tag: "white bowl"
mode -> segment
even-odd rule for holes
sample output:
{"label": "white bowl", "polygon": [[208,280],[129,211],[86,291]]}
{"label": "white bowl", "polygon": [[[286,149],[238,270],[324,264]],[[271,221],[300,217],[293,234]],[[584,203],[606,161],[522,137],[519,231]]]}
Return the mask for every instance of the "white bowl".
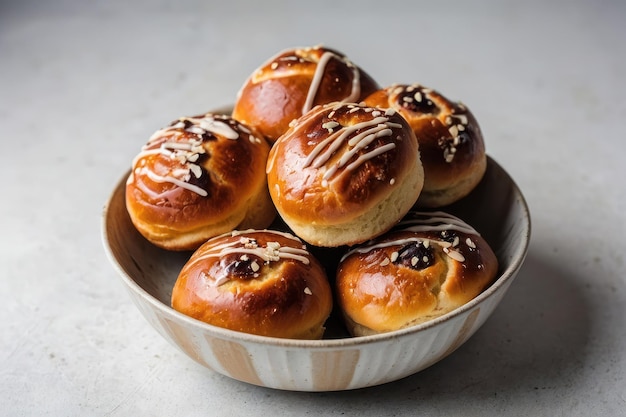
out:
{"label": "white bowl", "polygon": [[301,391],[328,391],[356,389],[390,382],[418,372],[451,354],[479,329],[501,300],[520,269],[527,252],[530,236],[530,215],[524,197],[510,176],[490,157],[487,170],[482,181],[468,197],[446,209],[475,227],[491,245],[499,260],[499,277],[493,284],[471,302],[437,319],[403,330],[372,336],[352,338],[346,334],[338,314],[334,313],[327,323],[328,330],[324,340],[294,340],[257,336],[212,326],[179,313],[170,307],[171,291],[180,269],[190,254],[164,251],[147,242],[133,227],[125,207],[125,176],[120,180],[103,212],[103,240],[108,256],[119,273],[134,303],[152,326],[165,338],[197,362],[214,371],[238,380],[270,388]]}

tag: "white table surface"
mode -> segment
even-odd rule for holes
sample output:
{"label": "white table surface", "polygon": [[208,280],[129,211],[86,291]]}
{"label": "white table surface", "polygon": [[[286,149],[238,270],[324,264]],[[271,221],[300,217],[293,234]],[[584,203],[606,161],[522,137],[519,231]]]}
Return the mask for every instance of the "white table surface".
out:
{"label": "white table surface", "polygon": [[[109,416],[305,415],[626,416],[626,297],[624,256],[626,252],[626,125],[626,1],[561,2],[412,2],[266,1],[184,2],[44,0],[0,3],[0,164],[2,184],[0,211],[0,415]],[[322,44],[341,50],[384,85],[396,82],[420,82],[469,105],[481,123],[489,154],[508,170],[526,195],[533,216],[533,236],[526,263],[501,305],[476,335],[450,357],[414,376],[379,387],[337,393],[297,393],[266,389],[231,380],[201,367],[161,338],[135,308],[106,257],[100,238],[101,212],[109,193],[149,135],[172,119],[231,103],[243,80],[267,58],[285,47]]]}

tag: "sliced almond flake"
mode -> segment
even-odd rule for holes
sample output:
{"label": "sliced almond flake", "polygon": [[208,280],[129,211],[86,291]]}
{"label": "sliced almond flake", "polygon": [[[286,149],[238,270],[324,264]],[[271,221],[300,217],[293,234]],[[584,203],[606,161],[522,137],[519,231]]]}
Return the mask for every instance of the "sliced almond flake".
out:
{"label": "sliced almond flake", "polygon": [[278,242],[270,241],[272,242],[267,242],[266,246],[271,249],[277,249],[281,246],[279,242]]}
{"label": "sliced almond flake", "polygon": [[200,177],[202,174],[202,170],[200,166],[195,164],[190,164],[189,167],[190,171],[193,173],[196,178],[200,178]]}
{"label": "sliced almond flake", "polygon": [[464,262],[465,260],[464,256],[459,252],[453,250],[449,250],[447,254],[449,257],[459,262]]}

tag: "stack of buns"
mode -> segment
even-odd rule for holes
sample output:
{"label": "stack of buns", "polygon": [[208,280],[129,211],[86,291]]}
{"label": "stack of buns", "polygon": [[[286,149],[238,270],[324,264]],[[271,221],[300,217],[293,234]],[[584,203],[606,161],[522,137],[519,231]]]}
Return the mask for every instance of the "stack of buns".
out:
{"label": "stack of buns", "polygon": [[[126,206],[133,225],[149,242],[169,251],[192,251],[172,291],[172,308],[209,324],[256,335],[285,338],[318,339],[322,336],[335,299],[347,330],[354,336],[393,331],[440,316],[468,302],[495,280],[498,261],[485,240],[469,225],[445,212],[445,207],[467,196],[481,180],[486,168],[485,148],[478,123],[467,107],[419,84],[398,84],[382,88],[370,76],[340,52],[319,46],[284,50],[255,70],[239,91],[231,114],[208,113],[177,119],[151,136],[133,161],[126,187]],[[317,259],[316,253],[323,253],[330,259]]]}

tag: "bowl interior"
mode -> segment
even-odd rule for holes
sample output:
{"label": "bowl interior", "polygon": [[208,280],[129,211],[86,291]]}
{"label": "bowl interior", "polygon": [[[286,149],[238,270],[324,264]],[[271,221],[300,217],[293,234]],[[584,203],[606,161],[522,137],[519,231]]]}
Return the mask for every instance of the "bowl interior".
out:
{"label": "bowl interior", "polygon": [[[487,170],[483,179],[470,195],[458,202],[443,209],[461,218],[478,230],[494,250],[499,262],[499,279],[471,303],[477,304],[492,291],[514,276],[524,259],[527,250],[530,234],[530,218],[528,208],[520,191],[506,171],[491,158],[488,158]],[[131,291],[141,292],[143,296],[150,298],[162,308],[171,310],[171,314],[175,315],[179,314],[169,307],[172,290],[180,270],[191,254],[190,252],[170,252],[153,246],[138,233],[132,224],[125,207],[125,188],[126,176],[124,176],[114,190],[103,215],[103,236],[104,244],[114,265],[118,270]],[[337,249],[310,248],[326,267],[330,279],[334,281],[334,274],[336,263],[343,252]],[[327,323],[327,329],[324,339],[345,339],[349,337],[338,312],[334,311]],[[197,321],[197,326],[205,327],[208,332],[213,327]],[[284,229],[285,225],[278,219],[274,227]],[[313,346],[319,347],[319,341],[310,341]],[[453,317],[455,312],[449,313]]]}

